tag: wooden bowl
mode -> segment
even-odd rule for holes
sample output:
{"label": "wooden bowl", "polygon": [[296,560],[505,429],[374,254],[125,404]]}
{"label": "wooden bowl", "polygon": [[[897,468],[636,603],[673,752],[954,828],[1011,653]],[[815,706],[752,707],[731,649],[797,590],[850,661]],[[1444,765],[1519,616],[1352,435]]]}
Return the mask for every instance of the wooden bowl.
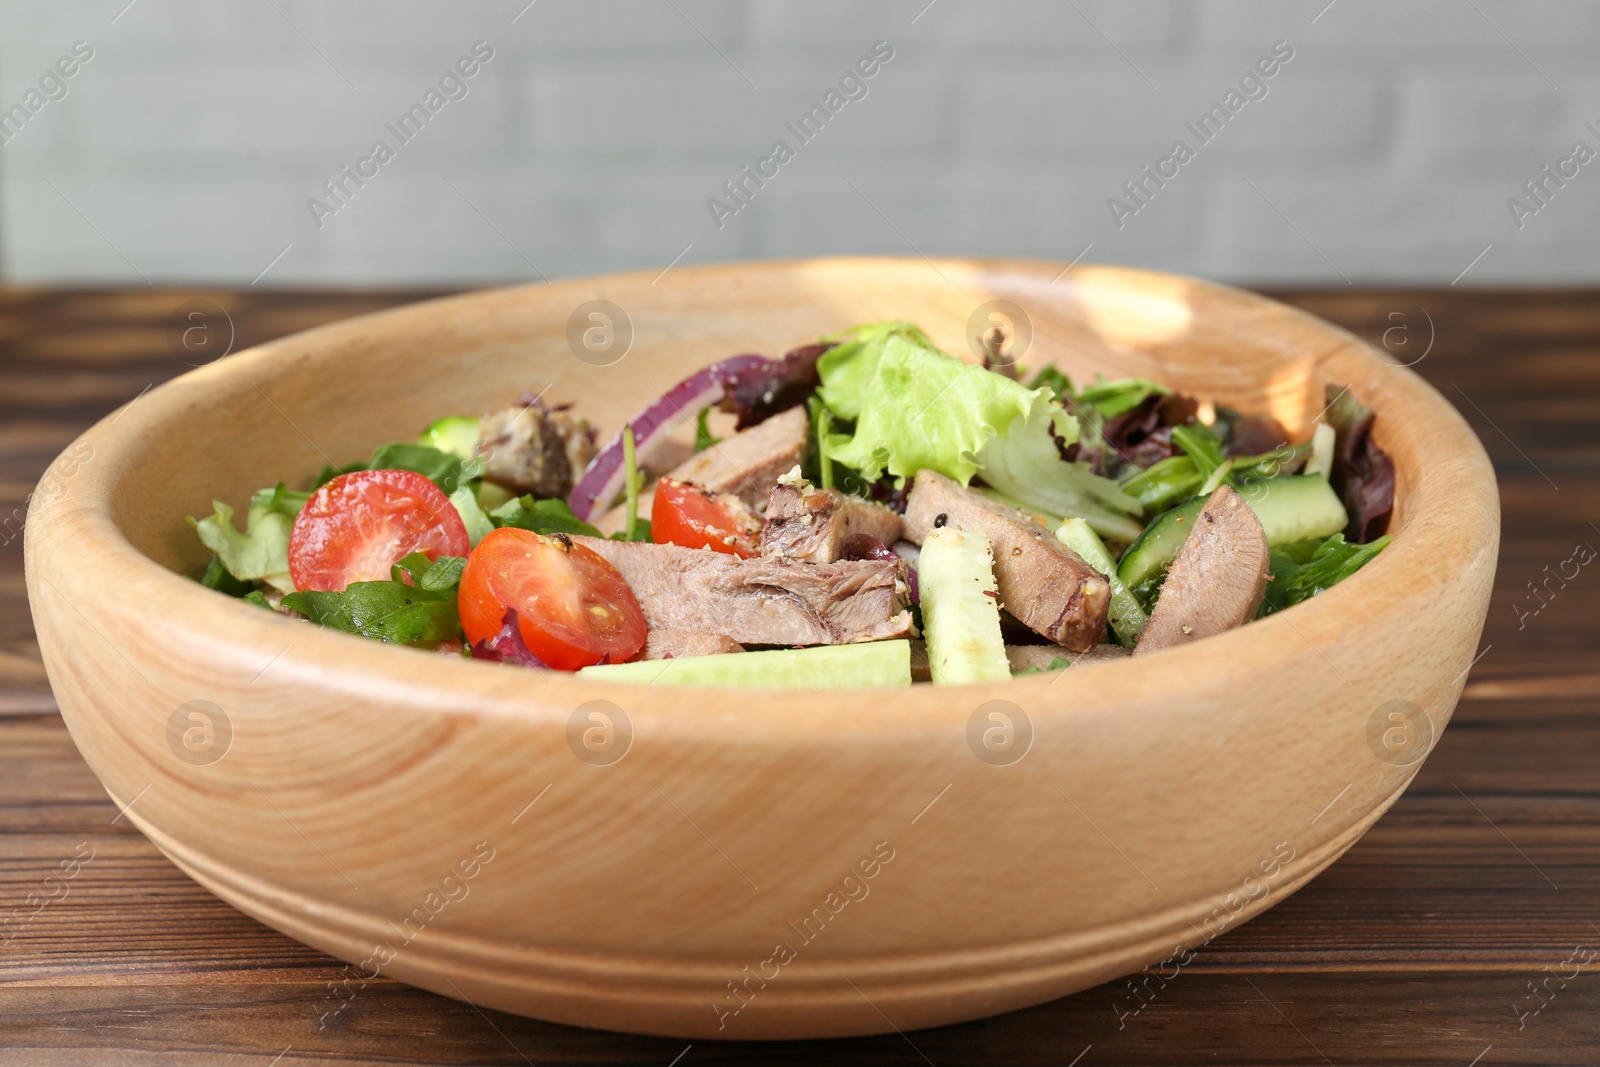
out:
{"label": "wooden bowl", "polygon": [[[741,264],[585,279],[459,296],[354,319],[240,352],[149,392],[95,426],[53,464],[27,522],[27,580],[44,660],[65,720],[82,753],[130,820],[200,884],[259,920],[354,965],[321,1010],[331,1017],[375,972],[481,1005],[572,1024],[695,1039],[825,1037],[934,1026],[1044,1002],[1152,964],[1169,977],[1206,941],[1283,899],[1347,850],[1403,790],[1452,712],[1479,639],[1495,565],[1499,519],[1492,468],[1466,424],[1433,389],[1330,324],[1252,294],[1183,278],[1126,270],[1020,261],[851,258]],[[997,298],[1024,308],[1033,328],[1026,364],[1057,363],[1075,377],[1139,374],[1305,431],[1322,409],[1325,383],[1348,384],[1378,412],[1375,434],[1398,468],[1393,545],[1351,580],[1291,611],[1202,643],[1145,658],[980,686],[818,694],[642,688],[478,664],[322,630],[207,591],[190,579],[204,559],[184,516],[207,514],[213,496],[243,508],[250,491],[411,435],[437,416],[500,406],[526,388],[576,402],[608,432],[686,372],[738,351],[772,352],[863,320],[913,319],[949,352],[965,352],[968,317]],[[624,357],[572,354],[568,319],[594,298],[625,308],[633,337]]]}

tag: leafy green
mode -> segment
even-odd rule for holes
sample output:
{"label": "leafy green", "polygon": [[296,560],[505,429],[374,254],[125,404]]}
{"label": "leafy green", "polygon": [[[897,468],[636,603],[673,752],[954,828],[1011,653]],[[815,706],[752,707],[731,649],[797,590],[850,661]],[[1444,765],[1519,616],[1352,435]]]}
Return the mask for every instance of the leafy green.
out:
{"label": "leafy green", "polygon": [[600,531],[592,525],[579,519],[564,499],[536,499],[531,495],[523,495],[489,512],[489,518],[496,527],[513,527],[532,531],[544,535],[556,533],[579,534],[600,537]]}
{"label": "leafy green", "polygon": [[1189,455],[1178,454],[1159,461],[1144,470],[1136,472],[1121,483],[1122,490],[1140,501],[1147,514],[1157,514],[1193,496],[1204,480]]}
{"label": "leafy green", "polygon": [[1041,369],[1029,384],[1028,388],[1034,390],[1042,388],[1049,388],[1057,401],[1064,405],[1077,399],[1070,377],[1052,365],[1047,365]]}
{"label": "leafy green", "polygon": [[1097,375],[1095,383],[1085,387],[1075,395],[1079,406],[1092,406],[1108,418],[1131,411],[1151,395],[1167,395],[1171,392],[1167,387],[1143,378],[1132,378],[1109,380]]}
{"label": "leafy green", "polygon": [[412,552],[391,567],[391,578],[396,581],[402,581],[402,575],[407,576],[420,588],[427,591],[441,591],[450,589],[458,585],[466,563],[466,557],[442,556],[432,561],[423,552]]}
{"label": "leafy green", "polygon": [[298,515],[312,493],[289,490],[281,480],[274,488],[257,490],[252,496],[250,503],[251,507],[266,508],[288,516],[292,519]]}
{"label": "leafy green", "polygon": [[234,509],[219,501],[213,501],[214,514],[203,519],[188,518],[202,543],[214,553],[231,576],[242,581],[264,581],[283,592],[292,592],[294,588],[289,576],[288,545],[293,520],[287,515],[271,508],[251,506],[247,514],[245,531],[241,533],[234,523]]}
{"label": "leafy green", "polygon": [[[858,415],[853,436],[831,435],[826,444],[829,457],[860,472],[865,481],[875,480],[886,471],[902,481],[923,469],[936,470],[966,485],[979,469],[978,453],[989,440],[1006,432],[1014,420],[1037,411],[1042,419],[1037,429],[1054,448],[1047,431],[1053,426],[1063,438],[1076,439],[1076,422],[1052,401],[1048,390],[1032,391],[1006,377],[963,362],[898,332],[889,334],[878,347],[873,377],[854,395],[820,365],[823,398],[829,409],[849,419],[853,409]],[[858,362],[845,365],[852,374],[862,365]]]}
{"label": "leafy green", "polygon": [[396,581],[355,582],[342,591],[311,591],[290,593],[283,598],[284,605],[304,615],[317,624],[389,643],[423,645],[459,638],[461,633],[454,589],[434,591]]}
{"label": "leafy green", "polygon": [[274,610],[272,605],[263,593],[259,590],[253,589],[239,598],[244,602],[270,610]]}
{"label": "leafy green", "polygon": [[470,485],[462,485],[449,495],[449,499],[459,515],[468,534],[470,545],[475,547],[480,540],[495,528],[494,524],[482,507]]}
{"label": "leafy green", "polygon": [[377,448],[369,462],[368,470],[406,470],[421,474],[433,481],[446,495],[452,494],[465,482],[482,476],[483,470],[482,462],[475,458],[466,458],[426,445],[408,442],[394,442]]}
{"label": "leafy green", "polygon": [[630,536],[627,530],[617,532],[612,534],[609,539],[619,541],[651,542],[653,538],[650,521],[643,518],[637,518]]}
{"label": "leafy green", "polygon": [[712,447],[721,442],[722,438],[712,435],[709,429],[708,420],[711,408],[707,406],[699,412],[696,422],[696,438],[693,450],[698,453]]}
{"label": "leafy green", "polygon": [[1221,442],[1210,428],[1199,422],[1176,425],[1171,432],[1173,442],[1191,459],[1202,478],[1208,478],[1225,462]]}
{"label": "leafy green", "polygon": [[341,475],[370,469],[366,461],[356,460],[340,466],[325,464],[321,469],[314,480],[312,486],[313,492],[334,478]]}
{"label": "leafy green", "polygon": [[839,342],[819,357],[817,367],[821,383],[818,393],[828,408],[843,419],[854,420],[860,418],[867,388],[877,374],[879,361],[889,339],[898,337],[926,350],[937,351],[925,334],[909,321],[857,325],[825,339]]}
{"label": "leafy green", "polygon": [[[461,557],[441,557],[431,562],[424,553],[412,553],[393,566],[391,580],[353,583],[342,591],[300,591],[285,596],[282,603],[318,624],[389,643],[427,645],[461,637],[457,605],[457,588],[466,560]],[[402,580],[408,576],[414,585]]]}
{"label": "leafy green", "polygon": [[[1142,513],[1142,506],[1110,480],[1093,473],[1088,463],[1063,461],[1059,448],[1077,441],[1080,424],[1056,402],[1051,385],[1032,390],[1007,377],[964,362],[937,350],[919,332],[900,323],[857,328],[858,335],[875,329],[873,345],[859,342],[856,354],[833,365],[825,363],[839,348],[819,359],[823,401],[833,413],[847,419],[858,413],[853,433],[829,433],[824,444],[829,458],[857,471],[864,481],[875,481],[887,473],[901,483],[921,469],[935,470],[965,485],[978,473],[992,488],[1030,509],[1054,515],[1083,517],[1105,536],[1125,542],[1137,536],[1140,527],[1128,517]],[[863,381],[863,368],[871,363],[873,375]]]}
{"label": "leafy green", "polygon": [[1341,533],[1335,533],[1324,541],[1301,541],[1273,548],[1270,555],[1270,567],[1273,577],[1266,590],[1263,614],[1281,611],[1309,599],[1350,576],[1378,554],[1393,538],[1387,534],[1365,544],[1348,544]]}
{"label": "leafy green", "polygon": [[235,578],[222,563],[219,557],[213,554],[200,581],[201,585],[233,597],[243,597],[256,590],[254,582]]}

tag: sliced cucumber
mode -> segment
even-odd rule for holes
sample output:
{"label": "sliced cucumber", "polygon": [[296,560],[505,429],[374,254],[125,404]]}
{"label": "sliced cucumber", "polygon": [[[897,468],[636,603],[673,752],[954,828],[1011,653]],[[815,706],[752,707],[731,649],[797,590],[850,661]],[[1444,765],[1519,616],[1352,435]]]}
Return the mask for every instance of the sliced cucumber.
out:
{"label": "sliced cucumber", "polygon": [[[1269,547],[1326,537],[1345,528],[1349,518],[1341,501],[1321,475],[1311,474],[1247,482],[1236,488],[1262,524]],[[1157,517],[1123,556],[1117,575],[1129,591],[1144,588],[1171,564],[1208,497],[1197,496]]]}
{"label": "sliced cucumber", "polygon": [[1120,579],[1116,563],[1095,531],[1082,519],[1072,518],[1064,521],[1056,530],[1056,537],[1098,572],[1107,577],[1110,588],[1108,622],[1120,643],[1131,649],[1148,621],[1148,616],[1137,599]]}
{"label": "sliced cucumber", "polygon": [[1325,478],[1330,477],[1333,463],[1336,433],[1333,427],[1326,423],[1318,423],[1315,428],[1311,444],[1311,454],[1302,473],[1309,474],[1320,474]]}
{"label": "sliced cucumber", "polygon": [[1304,540],[1325,538],[1344,529],[1348,522],[1348,515],[1338,496],[1321,474],[1308,474],[1243,482],[1237,490],[1253,510],[1263,527],[1269,547]]}
{"label": "sliced cucumber", "polygon": [[481,507],[486,511],[492,511],[503,506],[516,498],[518,494],[499,485],[485,480],[477,485],[476,496]]}
{"label": "sliced cucumber", "polygon": [[876,688],[911,684],[909,640],[903,639],[856,644],[718,654],[585,667],[578,674],[597,680],[645,684],[764,689],[817,689]]}
{"label": "sliced cucumber", "polygon": [[418,443],[432,447],[446,453],[459,456],[464,459],[473,458],[479,438],[479,419],[471,416],[449,416],[435,421],[420,435]]}
{"label": "sliced cucumber", "polygon": [[1124,554],[1118,567],[1118,578],[1125,588],[1136,591],[1162,574],[1176,556],[1186,538],[1195,518],[1203,508],[1206,498],[1197,496],[1157,516]]}
{"label": "sliced cucumber", "polygon": [[1000,625],[997,594],[990,543],[982,532],[947,526],[934,529],[924,539],[917,565],[920,599],[932,681],[936,684],[957,684],[1010,678],[1010,669]]}

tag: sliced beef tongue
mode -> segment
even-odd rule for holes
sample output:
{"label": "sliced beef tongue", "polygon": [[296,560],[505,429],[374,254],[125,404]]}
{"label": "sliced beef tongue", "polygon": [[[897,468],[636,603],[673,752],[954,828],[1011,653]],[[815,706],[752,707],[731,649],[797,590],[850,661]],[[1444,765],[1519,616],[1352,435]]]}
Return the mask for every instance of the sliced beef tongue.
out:
{"label": "sliced beef tongue", "polygon": [[739,652],[744,651],[743,646],[724,634],[671,629],[649,629],[644,658],[648,660],[656,660]]}
{"label": "sliced beef tongue", "polygon": [[908,636],[912,627],[899,563],[871,560],[812,563],[773,557],[741,558],[728,554],[663,544],[612,541],[580,536],[572,539],[594,550],[615,566],[637,598],[650,630],[680,630],[723,635],[744,645],[797,646],[850,643]]}
{"label": "sliced beef tongue", "polygon": [[1136,656],[1195,641],[1242,625],[1254,618],[1268,582],[1269,550],[1263,527],[1243,498],[1231,487],[1223,486],[1214,491],[1196,520],[1170,568],[1148,622],[1135,647]]}
{"label": "sliced beef tongue", "polygon": [[1053,536],[1052,532],[1024,512],[997,503],[943,475],[925,469],[916,475],[905,514],[905,538],[920,545],[929,530],[946,524],[983,531],[991,543],[1001,606],[1034,632],[1075,651],[1086,651],[1105,640],[1109,587],[1105,579]]}
{"label": "sliced beef tongue", "polygon": [[700,452],[670,472],[668,476],[715,492],[736,494],[755,512],[766,506],[769,491],[779,478],[802,460],[810,433],[809,423],[804,407],[796,407],[775,415]]}
{"label": "sliced beef tongue", "polygon": [[[761,554],[817,562],[832,562],[844,557],[851,538],[870,537],[883,545],[892,544],[900,538],[903,526],[902,518],[883,505],[846,495],[834,489],[818,489],[802,484],[776,484],[769,493],[761,542]],[[851,554],[867,556],[866,551]]]}

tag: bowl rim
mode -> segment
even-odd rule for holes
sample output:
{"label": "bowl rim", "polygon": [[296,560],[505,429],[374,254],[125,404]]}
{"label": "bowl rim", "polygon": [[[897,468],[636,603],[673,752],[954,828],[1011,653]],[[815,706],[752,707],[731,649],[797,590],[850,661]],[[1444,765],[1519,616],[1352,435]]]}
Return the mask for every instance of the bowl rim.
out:
{"label": "bowl rim", "polygon": [[[1094,672],[1066,671],[956,687],[914,686],[878,689],[778,690],[669,686],[671,714],[654,716],[660,734],[692,734],[727,724],[730,713],[767,736],[803,744],[820,733],[816,692],[836,697],[829,714],[847,714],[850,731],[870,736],[947,731],[953,719],[990,700],[1006,699],[1039,715],[1106,715],[1130,700],[1184,691],[1225,664],[1228,677],[1271,671],[1313,650],[1338,671],[1321,649],[1337,638],[1353,608],[1381,617],[1417,612],[1450,580],[1450,566],[1422,573],[1427,562],[1465,562],[1498,548],[1499,507],[1493,471],[1479,441],[1453,406],[1411,370],[1384,362],[1356,336],[1306,312],[1233,286],[1162,272],[1015,258],[843,256],[730,262],[674,268],[677,285],[735,272],[874,267],[889,270],[947,268],[982,277],[995,274],[1074,283],[1063,267],[1121,285],[1181,281],[1192,293],[1220,296],[1241,307],[1312,326],[1330,340],[1325,350],[1307,354],[1313,367],[1354,354],[1371,360],[1393,395],[1371,404],[1376,409],[1405,406],[1429,417],[1425,427],[1380,423],[1380,435],[1427,433],[1450,458],[1437,469],[1402,472],[1406,522],[1380,557],[1329,592],[1245,627],[1150,657],[1099,664]],[[114,410],[69,445],[45,474],[47,480],[82,441],[112,459],[80,468],[63,494],[47,506],[36,491],[24,530],[28,595],[38,599],[45,584],[77,608],[58,583],[89,592],[81,570],[53,565],[64,558],[96,562],[124,579],[94,585],[95,607],[114,611],[132,625],[148,625],[151,602],[161,603],[163,624],[178,626],[186,646],[207,649],[219,665],[236,665],[247,678],[269,667],[300,683],[438,714],[542,716],[598,699],[655,712],[636,684],[514,669],[499,670],[423,650],[396,650],[368,639],[304,624],[215,593],[139,551],[117,525],[112,513],[118,475],[139,454],[138,433],[175,417],[215,382],[243,379],[294,359],[297,352],[362,331],[505,298],[543,299],[651,280],[650,271],[636,271],[457,293],[356,316],[269,341],[174,378]],[[872,692],[873,715],[854,714],[848,705]]]}

